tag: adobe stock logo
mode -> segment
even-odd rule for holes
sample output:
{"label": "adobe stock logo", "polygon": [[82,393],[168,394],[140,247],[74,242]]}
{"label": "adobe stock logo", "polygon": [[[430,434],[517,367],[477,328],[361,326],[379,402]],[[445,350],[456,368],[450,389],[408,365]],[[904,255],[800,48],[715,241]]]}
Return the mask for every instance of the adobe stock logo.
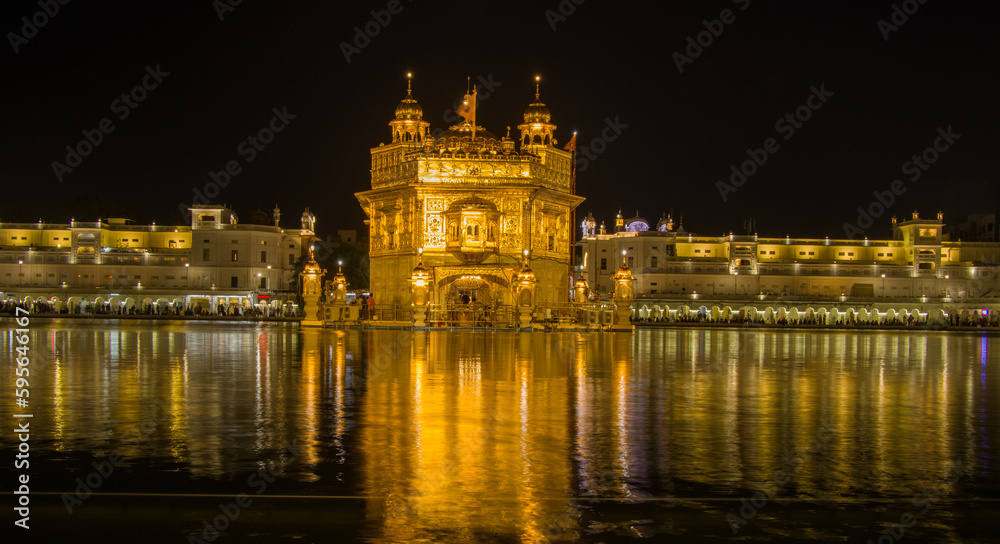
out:
{"label": "adobe stock logo", "polygon": [[[63,181],[65,175],[71,173],[82,164],[84,158],[90,156],[103,141],[105,137],[115,130],[115,125],[110,117],[105,117],[99,121],[95,129],[82,129],[83,138],[74,145],[65,145],[66,154],[64,162],[52,161],[51,166],[53,171],[59,182]],[[150,92],[158,88],[169,73],[161,70],[158,63],[155,68],[146,65],[146,74],[137,85],[111,102],[110,107],[112,113],[117,113],[118,120],[125,120],[147,97]]]}
{"label": "adobe stock logo", "polygon": [[[858,235],[863,235],[865,231],[873,226],[876,220],[884,215],[886,211],[894,205],[896,197],[905,193],[907,189],[903,181],[896,179],[891,182],[887,190],[873,192],[875,200],[866,207],[857,207],[858,216],[855,224],[844,223],[843,228],[847,237],[852,238]],[[936,137],[931,145],[924,149],[919,155],[915,154],[902,165],[902,171],[910,182],[915,182],[934,164],[939,160],[942,154],[950,149],[961,135],[953,132],[950,124],[947,129],[938,128]]]}
{"label": "adobe stock logo", "polygon": [[[237,153],[243,157],[246,164],[252,163],[265,148],[269,144],[275,140],[277,134],[283,132],[297,115],[289,112],[286,105],[279,110],[276,106],[271,111],[272,115],[268,123],[254,134],[250,134],[236,146]],[[210,180],[200,189],[196,187],[192,188],[193,193],[192,200],[193,205],[205,205],[220,194],[222,189],[226,188],[235,177],[242,173],[243,167],[238,159],[233,159],[226,162],[223,169],[219,171],[209,171]],[[190,212],[186,203],[178,203],[178,210],[186,220],[190,222]]]}
{"label": "adobe stock logo", "polygon": [[[767,160],[781,149],[777,138],[768,137],[759,148],[749,148],[745,151],[749,159],[731,165],[728,183],[718,179],[716,186],[724,203],[728,201],[728,194],[736,192],[769,161]],[[826,90],[825,83],[810,87],[811,93],[801,106],[777,119],[774,125],[775,131],[784,135],[784,140],[790,140],[795,134],[797,129],[801,129],[812,117],[814,112],[820,110],[834,93]]]}
{"label": "adobe stock logo", "polygon": [[[696,58],[700,57],[706,49],[712,45],[716,39],[721,37],[727,25],[734,23],[737,15],[730,9],[723,9],[720,13],[718,19],[708,20],[703,20],[702,23],[705,29],[692,36],[687,36],[684,52],[686,56],[676,51],[671,56],[679,72],[683,73],[686,64],[692,64]],[[739,11],[743,12],[750,6],[750,0],[732,0],[733,3],[739,4]]]}
{"label": "adobe stock logo", "polygon": [[914,15],[919,9],[921,5],[925,4],[929,0],[904,0],[901,5],[893,4],[891,13],[888,21],[881,19],[878,20],[877,25],[885,41],[889,41],[891,32],[899,31],[901,27],[907,23],[910,15]]}
{"label": "adobe stock logo", "polygon": [[389,0],[385,9],[369,11],[372,19],[363,25],[363,27],[354,26],[353,46],[346,41],[342,41],[339,46],[348,64],[352,61],[352,55],[360,54],[362,50],[369,46],[374,38],[380,35],[381,31],[389,25],[393,15],[397,15],[403,11],[404,7],[399,0]]}
{"label": "adobe stock logo", "polygon": [[71,0],[40,0],[36,3],[41,9],[33,14],[30,19],[27,17],[21,17],[22,26],[21,24],[20,35],[15,32],[8,32],[7,37],[15,53],[19,53],[20,46],[28,44],[29,40],[37,36],[39,30],[47,25],[49,21],[57,15],[60,10],[60,6],[65,6]]}

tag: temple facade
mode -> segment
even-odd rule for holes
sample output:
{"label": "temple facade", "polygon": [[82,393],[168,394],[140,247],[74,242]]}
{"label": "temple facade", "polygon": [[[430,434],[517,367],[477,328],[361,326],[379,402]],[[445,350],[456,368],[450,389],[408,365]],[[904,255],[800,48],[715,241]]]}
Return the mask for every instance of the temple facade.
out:
{"label": "temple facade", "polygon": [[534,301],[540,305],[568,302],[571,213],[584,199],[571,192],[571,152],[558,148],[550,111],[542,101],[536,85],[535,99],[528,107],[513,139],[508,126],[506,136],[500,137],[475,123],[475,91],[467,95],[465,107],[459,112],[465,119],[434,138],[409,85],[389,124],[391,141],[371,149],[371,189],[355,194],[367,215],[370,232],[370,286],[377,305],[393,305],[398,308],[410,307],[411,299],[410,277],[420,262],[430,278],[429,302],[433,305],[465,304],[508,305],[513,303],[512,281],[527,261],[538,279]]}

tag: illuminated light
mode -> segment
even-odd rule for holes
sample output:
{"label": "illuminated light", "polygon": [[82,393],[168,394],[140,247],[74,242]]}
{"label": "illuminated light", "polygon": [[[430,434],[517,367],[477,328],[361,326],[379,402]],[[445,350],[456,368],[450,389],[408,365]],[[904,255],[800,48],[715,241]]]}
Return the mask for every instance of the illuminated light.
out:
{"label": "illuminated light", "polygon": [[189,267],[189,263],[185,263],[184,265],[185,267]]}
{"label": "illuminated light", "polygon": [[[267,268],[269,270],[271,269],[271,265],[267,265],[266,269]],[[187,264],[184,265],[187,266]]]}

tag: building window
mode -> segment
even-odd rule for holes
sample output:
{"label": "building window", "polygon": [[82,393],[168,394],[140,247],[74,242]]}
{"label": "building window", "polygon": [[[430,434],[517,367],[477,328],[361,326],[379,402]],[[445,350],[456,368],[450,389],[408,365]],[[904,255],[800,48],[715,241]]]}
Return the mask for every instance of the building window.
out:
{"label": "building window", "polygon": [[694,252],[697,253],[701,253],[701,250],[699,249],[695,249]]}
{"label": "building window", "polygon": [[202,256],[202,260],[205,261],[209,261],[210,259],[210,249],[208,248],[203,248]]}
{"label": "building window", "polygon": [[231,259],[233,262],[237,262],[238,260],[238,250],[232,250],[231,253]]}
{"label": "building window", "polygon": [[237,288],[238,286],[238,277],[234,276],[232,276],[231,279],[231,288]]}
{"label": "building window", "polygon": [[630,268],[634,267],[634,257],[630,256],[629,256],[627,260],[628,260],[628,267]]}
{"label": "building window", "polygon": [[267,278],[262,276],[260,279],[260,283],[259,288],[262,289],[267,289]]}
{"label": "building window", "polygon": [[554,237],[555,236],[552,235],[548,236],[548,250],[550,251],[554,251]]}
{"label": "building window", "polygon": [[650,267],[655,269],[658,265],[658,260],[656,256],[652,256],[650,259]]}
{"label": "building window", "polygon": [[266,263],[267,261],[267,252],[265,251],[261,251],[261,263]]}
{"label": "building window", "polygon": [[295,255],[293,254],[289,254],[288,257],[288,263],[290,266],[294,266],[295,259]]}
{"label": "building window", "polygon": [[799,256],[805,256],[806,253],[804,251],[800,251],[799,254]]}
{"label": "building window", "polygon": [[607,258],[601,258],[600,265],[600,269],[602,270],[606,270],[607,268]]}
{"label": "building window", "polygon": [[814,256],[814,252],[811,251],[809,252],[808,253],[809,256]]}

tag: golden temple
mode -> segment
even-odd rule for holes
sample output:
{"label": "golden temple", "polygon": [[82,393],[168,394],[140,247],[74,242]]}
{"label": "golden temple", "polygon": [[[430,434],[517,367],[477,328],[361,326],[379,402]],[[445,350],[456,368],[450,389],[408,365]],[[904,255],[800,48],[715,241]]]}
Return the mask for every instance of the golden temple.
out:
{"label": "golden temple", "polygon": [[572,194],[572,153],[558,148],[549,108],[541,101],[537,82],[535,99],[525,110],[517,141],[509,136],[499,137],[475,123],[476,93],[468,94],[459,114],[466,118],[434,138],[418,102],[414,99],[409,74],[407,92],[389,123],[391,142],[372,148],[371,189],[355,194],[367,215],[370,232],[370,288],[378,304],[404,308],[411,305],[411,275],[418,264],[430,278],[429,302],[434,305],[477,302],[487,305],[512,305],[517,274],[529,265],[537,280],[534,297],[537,304],[554,304],[568,302],[572,212],[584,199]]}

